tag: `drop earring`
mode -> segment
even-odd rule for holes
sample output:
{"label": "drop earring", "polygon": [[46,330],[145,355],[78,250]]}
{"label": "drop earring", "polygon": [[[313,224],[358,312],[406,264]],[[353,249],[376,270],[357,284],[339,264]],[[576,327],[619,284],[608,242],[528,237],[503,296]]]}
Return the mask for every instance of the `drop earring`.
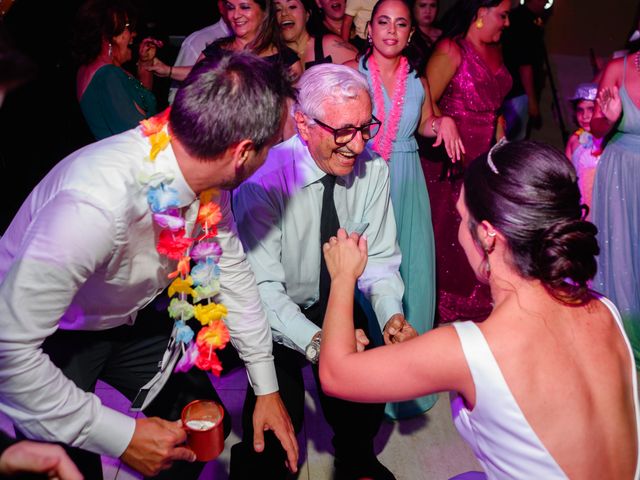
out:
{"label": "drop earring", "polygon": [[110,42],[108,45],[108,55],[111,59],[112,57],[112,45]]}

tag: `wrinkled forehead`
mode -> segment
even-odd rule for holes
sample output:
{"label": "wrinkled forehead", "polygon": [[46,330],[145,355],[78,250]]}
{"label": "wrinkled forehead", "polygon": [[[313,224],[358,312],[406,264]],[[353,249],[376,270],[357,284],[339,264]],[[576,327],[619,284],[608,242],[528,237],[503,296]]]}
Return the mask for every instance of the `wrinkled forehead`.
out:
{"label": "wrinkled forehead", "polygon": [[370,96],[368,90],[359,88],[351,91],[348,95],[344,95],[338,92],[336,95],[325,97],[321,105],[322,111],[326,120],[330,120],[336,125],[358,125],[360,123],[369,121],[372,114],[372,106]]}

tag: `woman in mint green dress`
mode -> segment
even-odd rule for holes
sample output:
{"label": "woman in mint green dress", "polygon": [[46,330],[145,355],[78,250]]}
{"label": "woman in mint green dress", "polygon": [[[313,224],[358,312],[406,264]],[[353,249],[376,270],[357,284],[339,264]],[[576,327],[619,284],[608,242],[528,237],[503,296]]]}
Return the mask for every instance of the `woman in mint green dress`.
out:
{"label": "woman in mint green dress", "polygon": [[[448,153],[459,158],[462,148],[455,125],[449,117],[438,117],[432,112],[428,87],[423,79],[419,78],[404,53],[414,29],[411,18],[411,9],[404,0],[380,0],[374,7],[369,27],[370,47],[357,64],[358,70],[367,77],[374,98],[373,113],[382,123],[381,129],[370,145],[389,163],[391,184],[391,196],[398,233],[398,240],[402,256],[400,270],[405,286],[403,306],[406,319],[421,335],[433,327],[436,294],[434,241],[429,198],[420,162],[417,143],[414,134],[417,130],[424,136],[437,137],[436,144],[444,143]],[[393,420],[418,415],[432,407],[438,397],[431,395],[410,401],[387,404],[385,414]]]}
{"label": "woman in mint green dress", "polygon": [[80,65],[77,77],[77,94],[82,112],[89,127],[95,138],[99,140],[135,127],[140,121],[157,113],[156,99],[151,90],[154,75],[143,67],[154,59],[157,47],[163,45],[159,41],[147,38],[139,46],[138,79],[123,69],[122,65],[131,60],[132,56],[131,45],[136,35],[134,18],[126,6],[103,0],[92,0],[82,5],[77,14],[74,32],[74,54]]}
{"label": "woman in mint green dress", "polygon": [[593,288],[611,299],[619,309],[635,356],[636,366],[640,366],[640,107],[640,50],[636,49],[624,57],[612,60],[607,66],[600,82],[595,111],[591,123],[592,134],[597,137],[605,137],[615,128],[615,134],[607,144],[598,162],[592,194],[592,218],[598,229],[598,241],[600,249],[597,274],[594,279]]}

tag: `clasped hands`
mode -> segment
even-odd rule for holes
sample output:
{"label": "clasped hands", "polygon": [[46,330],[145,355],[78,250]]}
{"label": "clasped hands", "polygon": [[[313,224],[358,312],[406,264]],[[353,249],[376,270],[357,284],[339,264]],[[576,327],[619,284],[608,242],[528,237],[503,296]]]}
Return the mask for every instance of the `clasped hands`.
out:
{"label": "clasped hands", "polygon": [[147,37],[141,41],[138,51],[138,66],[140,67],[147,68],[153,64],[156,57],[157,49],[163,47],[163,42],[159,40],[149,37]]}
{"label": "clasped hands", "polygon": [[[368,257],[368,248],[366,236],[355,233],[347,234],[345,229],[338,229],[337,236],[330,237],[329,241],[323,245],[323,251],[328,271],[333,282],[337,277],[347,277],[355,283],[364,270]],[[402,342],[418,336],[417,331],[408,323],[403,314],[399,313],[392,316],[385,325],[383,335],[385,344]],[[358,330],[356,330],[356,337],[358,348],[362,342]],[[362,335],[365,333],[360,330]]]}

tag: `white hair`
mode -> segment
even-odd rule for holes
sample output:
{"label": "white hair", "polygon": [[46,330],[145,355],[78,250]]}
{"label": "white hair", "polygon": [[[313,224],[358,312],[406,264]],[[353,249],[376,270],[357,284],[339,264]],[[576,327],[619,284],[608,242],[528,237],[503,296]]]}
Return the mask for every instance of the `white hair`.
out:
{"label": "white hair", "polygon": [[371,100],[371,92],[365,76],[350,67],[328,63],[314,66],[305,71],[298,81],[298,90],[297,101],[293,108],[294,113],[300,111],[313,119],[323,117],[324,112],[323,103],[330,100],[337,105],[356,98],[364,92]]}

